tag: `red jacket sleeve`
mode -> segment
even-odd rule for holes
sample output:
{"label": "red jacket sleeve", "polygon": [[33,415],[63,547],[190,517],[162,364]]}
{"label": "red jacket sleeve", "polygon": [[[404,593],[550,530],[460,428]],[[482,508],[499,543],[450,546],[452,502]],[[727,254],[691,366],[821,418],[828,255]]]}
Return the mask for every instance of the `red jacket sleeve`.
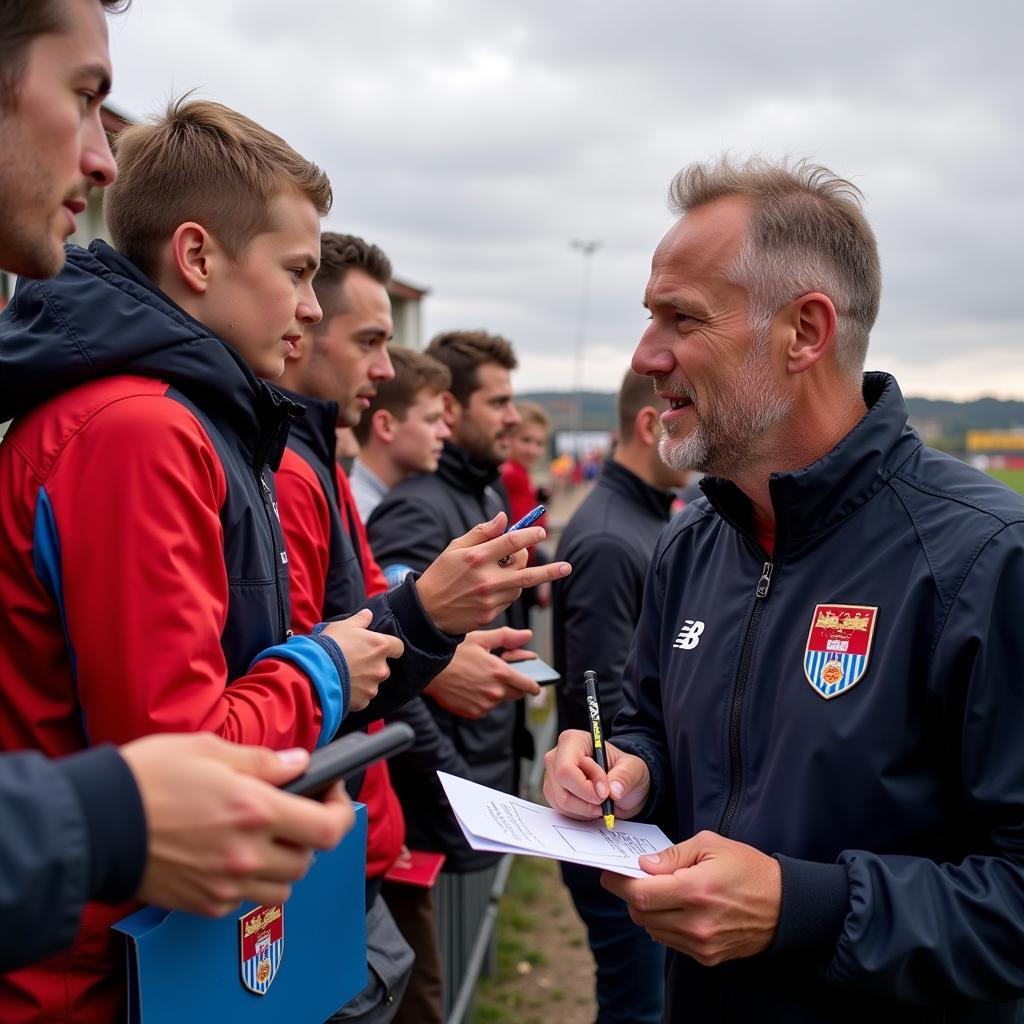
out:
{"label": "red jacket sleeve", "polygon": [[299,456],[288,448],[284,454],[278,471],[275,476],[282,527],[287,548],[291,605],[291,627],[297,633],[306,633],[322,620],[330,553],[330,520],[329,511],[320,482],[313,469]]}
{"label": "red jacket sleeve", "polygon": [[45,485],[61,546],[61,577],[68,639],[74,653],[78,691],[90,743],[121,742],[151,732],[209,730],[236,742],[315,747],[322,729],[318,699],[307,675],[289,660],[269,658],[256,663],[247,675],[230,681],[220,639],[227,617],[228,589],[219,512],[227,487],[216,451],[200,424],[184,406],[162,397],[143,395],[116,400],[91,417],[68,444]]}

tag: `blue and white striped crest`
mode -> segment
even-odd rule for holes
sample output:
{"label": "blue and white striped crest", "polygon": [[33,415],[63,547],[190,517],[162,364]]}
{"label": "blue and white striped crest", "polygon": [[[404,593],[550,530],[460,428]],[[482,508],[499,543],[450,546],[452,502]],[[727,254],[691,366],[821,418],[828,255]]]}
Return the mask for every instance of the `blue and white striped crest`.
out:
{"label": "blue and white striped crest", "polygon": [[807,680],[819,695],[828,700],[847,692],[862,679],[868,665],[878,611],[877,607],[839,604],[815,606],[804,657],[804,669]]}
{"label": "blue and white striped crest", "polygon": [[246,988],[259,995],[264,995],[274,980],[283,957],[284,935],[283,905],[258,907],[239,919],[241,955],[241,971],[242,981]]}

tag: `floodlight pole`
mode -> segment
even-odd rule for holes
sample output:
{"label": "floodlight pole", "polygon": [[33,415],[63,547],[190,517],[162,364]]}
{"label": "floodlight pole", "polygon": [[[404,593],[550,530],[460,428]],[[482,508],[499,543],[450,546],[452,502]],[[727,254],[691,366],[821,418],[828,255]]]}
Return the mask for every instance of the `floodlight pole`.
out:
{"label": "floodlight pole", "polygon": [[582,427],[582,391],[583,365],[590,285],[590,258],[603,244],[602,240],[594,239],[588,240],[572,239],[570,243],[571,248],[581,253],[583,260],[583,274],[578,332],[574,352],[573,385],[576,401],[575,431],[578,435]]}

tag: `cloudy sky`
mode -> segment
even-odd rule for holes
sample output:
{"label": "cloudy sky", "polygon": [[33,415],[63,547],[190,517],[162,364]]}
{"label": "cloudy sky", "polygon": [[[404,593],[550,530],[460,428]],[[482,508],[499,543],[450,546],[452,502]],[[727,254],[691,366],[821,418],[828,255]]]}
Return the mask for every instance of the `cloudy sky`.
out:
{"label": "cloudy sky", "polygon": [[796,0],[694,3],[528,0],[503,4],[465,0],[136,0],[127,14],[110,21],[116,84],[111,104],[136,118],[159,110],[169,97],[189,89],[234,106],[277,132],[329,172],[336,196],[326,228],[359,233],[386,249],[404,280],[428,287],[425,330],[484,327],[512,338],[520,355],[519,389],[572,388],[584,286],[584,258],[569,241],[597,239],[604,244],[591,258],[582,386],[613,391],[645,323],[640,301],[654,247],[671,222],[665,203],[666,185],[680,165],[725,151],[813,157],[859,185],[879,238],[884,276],[882,313],[873,336],[869,366],[895,371],[908,393],[960,397],[988,394],[1024,398],[1024,119],[1021,115],[1024,5],[1013,0],[823,3]]}

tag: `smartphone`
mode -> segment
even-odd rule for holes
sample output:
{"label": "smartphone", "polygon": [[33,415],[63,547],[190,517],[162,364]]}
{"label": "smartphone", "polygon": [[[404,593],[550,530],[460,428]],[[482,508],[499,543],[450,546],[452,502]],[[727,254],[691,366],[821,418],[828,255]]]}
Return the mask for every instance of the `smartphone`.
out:
{"label": "smartphone", "polygon": [[526,676],[542,686],[548,685],[558,682],[561,677],[556,670],[541,659],[535,659],[512,662],[506,662],[513,670]]}
{"label": "smartphone", "polygon": [[334,783],[365,771],[372,763],[399,753],[412,746],[415,736],[413,729],[403,721],[387,725],[377,733],[369,734],[359,732],[350,734],[329,743],[312,754],[309,766],[305,773],[279,788],[286,792],[311,797],[320,796]]}

